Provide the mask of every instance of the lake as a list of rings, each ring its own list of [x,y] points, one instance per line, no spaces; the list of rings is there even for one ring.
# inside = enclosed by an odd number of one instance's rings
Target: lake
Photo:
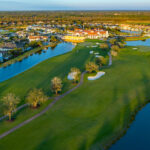
[[[136,41],[126,41],[127,44],[125,45],[130,46],[150,46],[150,39],[146,39],[145,41],[140,41],[142,40]]]
[[[0,82],[2,82],[11,78],[31,68],[36,65],[45,60],[53,57],[56,56],[63,54],[64,54],[71,51],[75,46],[70,43],[60,43],[62,44],[58,44],[55,49],[48,48],[48,50],[42,50],[41,53],[36,53],[32,55],[27,58],[23,59],[21,62],[17,62],[11,65],[6,67],[0,68]]]

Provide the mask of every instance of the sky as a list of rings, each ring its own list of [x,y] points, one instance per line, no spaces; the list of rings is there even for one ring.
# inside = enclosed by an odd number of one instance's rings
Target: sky
[[[4,11],[21,10],[150,10],[150,0],[0,0],[0,11]]]

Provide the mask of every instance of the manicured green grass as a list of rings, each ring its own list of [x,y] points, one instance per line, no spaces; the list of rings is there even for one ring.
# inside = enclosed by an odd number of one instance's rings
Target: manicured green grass
[[[48,101],[36,109],[29,107],[24,108],[13,115],[13,121],[10,123],[7,118],[4,120],[0,122],[0,134],[1,134],[9,130],[15,126],[21,123],[26,120],[35,115],[44,109],[48,104],[52,102],[52,100],[48,100]]]
[[[131,41],[144,40],[149,39],[150,37],[128,37],[127,36],[126,41]]]
[[[51,84],[51,79],[56,76],[61,77],[63,80],[63,92],[67,91],[69,89],[73,86],[71,82],[67,80],[67,76],[72,66],[73,67],[77,67],[81,69],[81,71],[84,71],[85,65],[88,61],[92,60],[95,58],[95,54],[92,55],[88,52],[92,49],[86,47],[82,44],[79,44],[73,51],[68,53],[64,55],[58,56],[47,60],[34,67],[15,77],[4,82],[0,83],[0,90],[1,88],[0,98],[4,95],[10,92],[14,93],[21,98],[21,104],[23,104],[25,98],[30,90],[34,88],[42,88],[44,91],[48,96],[52,96],[51,89],[50,90]],[[101,55],[105,55],[108,53],[103,51],[98,48],[91,48],[96,52],[100,52]],[[1,106],[0,108],[0,115],[1,113]]]
[[[45,150],[49,149],[54,150],[75,150],[100,149],[100,145],[104,146],[108,143],[126,127],[129,122],[131,118],[131,114],[140,106],[149,100],[150,94],[149,90],[150,86],[150,73],[149,69],[150,63],[150,52],[145,53],[138,51],[133,51],[131,46],[121,51],[119,55],[114,59],[112,67],[105,69],[106,75],[99,79],[95,81],[87,81],[86,76],[85,77],[85,81],[83,85],[73,92],[65,97],[54,105],[52,109],[50,110],[44,115],[40,117],[9,135],[0,141],[0,149],[5,150]],[[55,61],[56,62],[52,64],[63,62],[62,66],[64,71],[68,71],[66,69],[67,65],[63,66],[68,60],[71,54],[67,54],[50,60],[43,63],[44,64]],[[84,51],[78,52],[82,55],[82,59],[80,58],[80,54],[78,59],[72,60],[77,62],[81,60],[89,55]],[[46,87],[45,82],[41,82],[41,86],[47,91]],[[75,64],[80,66],[82,62]],[[77,53],[74,53],[75,57],[76,58]],[[87,61],[87,58],[83,59]],[[40,68],[40,65],[36,66]],[[83,66],[80,68],[83,69]]]
[[[143,52],[150,52],[150,47],[142,46],[138,46],[137,49],[138,51]],[[134,46],[134,48],[135,48],[135,47]]]
[[[95,39],[87,39],[84,41],[89,42],[93,42],[104,43],[104,41],[103,40]]]

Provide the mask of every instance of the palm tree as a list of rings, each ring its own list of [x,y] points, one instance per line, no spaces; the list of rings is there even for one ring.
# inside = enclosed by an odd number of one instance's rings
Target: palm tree
[[[51,85],[52,91],[56,93],[57,96],[58,92],[61,92],[62,88],[62,80],[59,78],[58,77],[54,77],[51,81]]]
[[[104,50],[108,50],[109,48],[108,44],[106,43],[101,43],[100,46],[101,49]]]
[[[75,68],[71,68],[70,74],[73,74],[73,82],[75,83],[79,81],[81,73],[79,69],[74,67]]]
[[[16,108],[20,101],[21,100],[12,93],[8,93],[7,95],[2,98],[2,100],[4,107],[4,113],[9,116],[9,120],[11,121],[12,117],[12,113],[17,110],[16,109]]]
[[[98,57],[96,59],[96,64],[100,66],[100,67],[106,64],[107,63],[106,59],[102,56]]]
[[[34,89],[30,91],[27,97],[27,101],[32,107],[36,108],[38,105],[43,103],[48,100],[48,97],[44,95],[43,91],[40,89]]]
[[[96,62],[90,62],[86,64],[86,71],[90,73],[95,72],[97,72],[99,67],[99,66],[94,63]]]
[[[118,45],[113,45],[111,48],[111,50],[118,52],[120,51],[120,49]]]
[[[115,44],[117,40],[115,39],[110,39],[109,43],[113,45]]]

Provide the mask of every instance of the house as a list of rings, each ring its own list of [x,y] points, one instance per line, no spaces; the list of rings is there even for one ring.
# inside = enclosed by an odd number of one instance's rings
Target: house
[[[6,43],[1,43],[0,46],[0,52],[3,52],[15,49],[16,47],[17,49],[17,45],[15,43],[11,42],[4,42]]]
[[[38,21],[37,24],[40,24],[38,25],[43,24],[45,23],[42,21]]]
[[[131,26],[127,24],[121,24],[120,27],[121,30],[131,30]]]
[[[109,24],[105,24],[103,25],[107,30],[107,28],[114,29],[118,29],[119,27],[119,25]]]
[[[44,41],[48,40],[48,37],[46,36],[28,36],[28,39],[30,42],[35,41]]]
[[[31,25],[33,26],[28,26],[26,29],[26,31],[35,30],[40,30],[41,28],[41,26],[37,25]]]
[[[45,31],[46,34],[51,33],[55,33],[56,31],[56,29],[52,28],[46,28]]]
[[[22,38],[20,37],[26,37],[27,34],[23,31],[19,31],[15,33],[19,36],[18,37]]]
[[[144,36],[146,37],[150,37],[150,33],[145,33]]]

